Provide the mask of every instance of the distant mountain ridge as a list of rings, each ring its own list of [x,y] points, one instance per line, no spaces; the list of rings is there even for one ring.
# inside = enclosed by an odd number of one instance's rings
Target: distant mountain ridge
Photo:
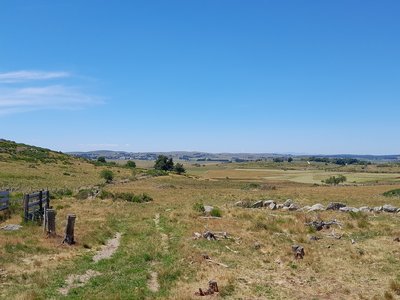
[[[158,155],[165,155],[175,159],[191,161],[248,161],[264,159],[272,159],[278,157],[290,157],[305,158],[310,157],[333,158],[351,158],[370,161],[400,161],[400,154],[394,155],[376,155],[342,154],[327,155],[311,154],[310,155],[304,154],[300,154],[261,153],[213,153],[193,151],[181,151],[159,152],[132,152],[105,150],[95,150],[97,151],[81,152],[68,152],[69,155],[81,157],[89,159],[96,159],[99,157],[105,157],[106,159],[121,160],[155,160]]]

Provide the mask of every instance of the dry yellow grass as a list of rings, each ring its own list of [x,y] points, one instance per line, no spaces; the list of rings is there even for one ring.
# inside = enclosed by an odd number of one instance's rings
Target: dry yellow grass
[[[294,182],[287,178],[265,178],[261,171],[247,172],[214,165],[207,167],[209,172],[195,172],[199,178],[173,175],[107,185],[105,189],[112,192],[148,193],[155,201],[144,204],[107,200],[78,200],[71,198],[53,201],[52,205],[57,209],[57,232],[62,235],[67,212],[77,213],[76,236],[77,244],[72,247],[59,245],[60,239],[45,239],[41,227],[25,226],[18,232],[0,232],[1,269],[6,276],[0,277],[2,287],[0,297],[33,299],[46,297],[60,298],[56,291],[66,278],[67,272],[83,272],[87,266],[103,274],[84,287],[76,289],[69,297],[91,299],[101,298],[108,299],[200,299],[193,294],[200,288],[206,288],[209,280],[216,279],[221,289],[220,296],[229,299],[360,299],[383,298],[385,294],[393,293],[400,263],[399,244],[392,239],[400,235],[398,214],[350,214],[326,211],[315,213],[272,211],[265,209],[245,209],[232,205],[239,200],[276,199],[279,203],[289,198],[302,205],[340,201],[352,206],[374,206],[389,203],[397,205],[398,199],[381,196],[384,191],[400,187],[399,183],[366,185],[323,186]],[[113,261],[96,266],[89,262],[91,255],[118,230],[123,233],[121,245]],[[98,181],[97,169],[85,165],[82,171],[75,165],[78,181],[70,181],[71,186],[89,185]],[[192,206],[198,202],[219,207],[222,212],[222,219],[202,219]],[[333,226],[320,232],[310,231],[304,223],[317,218],[327,220],[336,219],[344,225],[342,229]],[[215,241],[193,240],[193,233],[207,230],[228,232],[230,239]],[[160,288],[158,292],[149,292],[146,282],[153,272],[157,272]],[[306,254],[304,260],[295,260],[291,251],[291,245],[297,243],[304,246]],[[226,264],[229,268],[210,263],[200,257],[204,252],[214,260]],[[5,223],[19,223],[20,217],[15,215]],[[336,234],[344,234],[341,239],[330,238],[333,228]],[[261,184],[259,188],[248,188],[249,181]],[[309,241],[310,234],[322,237],[320,241]],[[52,166],[49,172],[59,173],[60,166]],[[153,222],[157,213],[161,217],[158,225]],[[6,165],[9,173],[16,166]],[[57,179],[51,184],[57,187]],[[120,179],[127,175],[120,173]]]

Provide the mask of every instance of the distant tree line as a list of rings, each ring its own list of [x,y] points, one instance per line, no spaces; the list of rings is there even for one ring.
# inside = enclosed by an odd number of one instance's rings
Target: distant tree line
[[[309,161],[319,162],[336,164],[339,165],[343,166],[346,165],[355,165],[353,164],[362,165],[372,164],[369,162],[360,160],[353,158],[337,158],[317,157],[309,157],[308,160]]]

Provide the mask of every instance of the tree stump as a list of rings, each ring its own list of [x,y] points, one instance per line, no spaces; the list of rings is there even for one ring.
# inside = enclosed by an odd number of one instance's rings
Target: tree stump
[[[76,216],[75,214],[69,214],[67,217],[67,224],[66,228],[65,237],[63,241],[63,243],[67,243],[67,244],[71,245],[75,243],[74,238],[74,228]]]
[[[55,219],[56,213],[54,209],[45,209],[44,218],[44,230],[46,233],[48,237],[55,237],[56,235],[56,224]]]

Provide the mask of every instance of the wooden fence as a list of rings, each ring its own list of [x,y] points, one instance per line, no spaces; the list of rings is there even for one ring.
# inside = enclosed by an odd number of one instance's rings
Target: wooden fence
[[[4,210],[9,208],[9,192],[7,191],[0,191],[0,211]]]
[[[34,193],[29,194],[25,194],[23,203],[24,211],[24,221],[33,221],[38,220],[42,221],[45,209],[50,208],[50,196],[49,191],[41,191]]]

